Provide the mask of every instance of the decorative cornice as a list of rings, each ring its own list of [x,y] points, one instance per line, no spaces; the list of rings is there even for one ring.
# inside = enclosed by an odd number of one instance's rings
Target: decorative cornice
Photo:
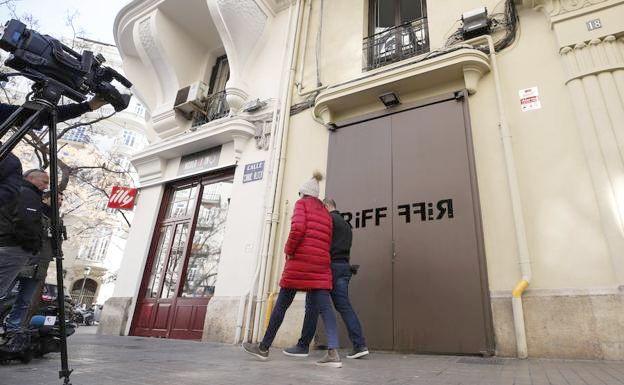
[[[576,79],[605,72],[612,72],[618,70],[624,70],[624,38],[617,39],[612,34],[601,39],[593,39],[588,43],[583,42],[570,46],[563,47],[560,51],[560,55],[562,56],[568,77],[567,82]]]
[[[167,160],[233,141],[235,136],[245,136],[248,138],[254,137],[256,131],[254,125],[246,120],[238,119],[231,119],[214,126],[210,126],[210,123],[200,127],[195,131],[180,134],[167,138],[167,140],[155,143],[151,145],[133,157],[132,161],[134,165],[144,160],[149,160],[155,157]]]
[[[378,105],[383,108],[377,97],[383,93],[391,91],[397,93],[401,99],[401,93],[407,94],[434,87],[438,87],[439,83],[431,79],[445,79],[449,81],[463,81],[465,87],[471,95],[476,93],[478,82],[482,76],[490,70],[488,56],[478,50],[465,48],[455,51],[427,60],[411,63],[407,61],[392,68],[384,68],[363,78],[354,80],[335,87],[329,88],[318,95],[313,112],[315,116],[321,118],[325,124],[330,124],[358,113],[355,109],[360,109],[364,106],[373,106]]]
[[[608,0],[523,0],[523,5],[539,10],[543,11],[547,16],[552,17],[564,14],[607,1]]]

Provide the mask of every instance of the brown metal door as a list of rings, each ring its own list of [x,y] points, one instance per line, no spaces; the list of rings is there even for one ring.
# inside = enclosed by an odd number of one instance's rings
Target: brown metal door
[[[484,254],[483,250],[478,195],[466,105],[464,101],[455,99],[340,128],[330,134],[328,166],[327,196],[335,199],[339,210],[345,214],[353,226],[352,264],[361,264],[360,272],[351,281],[350,296],[362,323],[369,347],[376,349],[421,352],[476,354],[493,351],[493,338]]]
[[[393,221],[395,252],[393,268],[394,286],[394,338],[396,350],[405,351],[470,354],[490,351],[489,304],[485,281],[476,182],[474,177],[470,134],[465,121],[463,102],[452,100],[392,115],[393,195],[395,210]]]
[[[332,133],[329,149],[327,196],[334,199],[342,213],[351,216],[351,222],[354,227],[354,238],[352,252],[352,263],[361,265],[360,272],[351,282],[352,303],[362,321],[368,344],[378,349],[391,350],[393,346],[392,311],[392,263],[391,259],[392,239],[392,225],[376,225],[374,220],[369,219],[370,214],[368,210],[378,208],[378,213],[382,215],[385,207],[387,219],[389,223],[392,196],[391,191],[391,147],[388,129],[390,118],[388,117],[344,128]],[[366,219],[362,219],[364,210],[366,210]]]

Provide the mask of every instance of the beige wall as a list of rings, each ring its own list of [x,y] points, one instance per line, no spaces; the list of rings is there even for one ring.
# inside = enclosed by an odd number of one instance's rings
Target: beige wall
[[[543,13],[532,9],[519,7],[520,19],[519,37],[513,46],[498,55],[504,103],[512,133],[521,195],[534,274],[531,289],[612,287],[615,283],[609,252],[602,229],[596,200],[570,98],[565,85],[566,79],[559,53],[557,39]],[[480,81],[477,93],[469,98],[486,247],[490,289],[494,291],[510,291],[520,277],[511,207],[499,130],[492,73],[488,73]],[[365,75],[361,69],[362,39],[366,30],[366,0],[344,0],[325,4],[321,53],[321,79],[324,85],[332,86]],[[294,199],[297,187],[313,168],[326,169],[328,131],[310,118],[310,111],[305,111],[292,118],[288,146],[288,156],[285,178],[285,199]],[[456,21],[462,12],[485,4],[492,13],[498,1],[470,1],[428,2],[430,41],[432,49],[440,48],[459,25]],[[316,83],[315,49],[319,7],[317,2],[313,2],[304,73],[304,86],[309,89]],[[533,86],[539,87],[542,109],[528,112],[521,112],[518,91]],[[401,100],[406,103],[462,87],[457,84],[441,84],[436,87],[402,95]],[[359,113],[382,109],[380,105],[367,107]]]

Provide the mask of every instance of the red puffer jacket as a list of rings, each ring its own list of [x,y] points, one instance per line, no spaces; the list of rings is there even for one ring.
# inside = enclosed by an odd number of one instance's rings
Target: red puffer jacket
[[[281,287],[301,290],[320,289],[332,290],[332,276],[330,264],[330,249],[332,237],[332,218],[320,200],[309,196],[305,196],[296,202],[292,219],[290,233],[284,250],[286,255],[293,256],[285,264],[280,283]]]

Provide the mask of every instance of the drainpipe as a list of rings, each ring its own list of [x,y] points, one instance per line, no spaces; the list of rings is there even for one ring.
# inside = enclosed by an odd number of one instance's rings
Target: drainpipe
[[[320,71],[319,67],[321,38],[324,14],[324,0],[321,1],[319,28],[317,36],[316,49],[317,81],[317,87],[310,89],[305,92],[302,91],[306,88],[303,85],[304,71],[307,49],[307,45],[312,6],[312,0],[302,0],[308,2],[307,13],[305,19],[305,23],[303,39],[303,55],[298,67],[299,78],[296,84],[297,88],[297,95],[301,97],[307,96],[309,95],[328,88],[328,86],[323,86],[320,81]]]
[[[518,253],[518,261],[521,272],[521,278],[512,291],[512,305],[518,358],[528,358],[528,353],[523,308],[522,295],[530,284],[532,277],[532,272],[522,206],[515,163],[512,146],[511,133],[507,121],[503,105],[501,85],[493,40],[489,34],[462,42],[465,44],[473,44],[480,41],[488,41],[490,61],[495,84],[496,98],[499,115],[499,125],[504,153],[508,185],[510,192]]]
[[[274,169],[272,174],[273,186],[271,195],[272,201],[272,206],[270,214],[271,224],[264,229],[268,230],[263,237],[261,263],[257,295],[260,299],[256,301],[254,314],[253,331],[250,336],[255,343],[258,339],[260,318],[262,305],[265,301],[265,295],[267,284],[267,266],[271,266],[274,255],[269,253],[273,249],[279,216],[283,177],[287,141],[289,128],[290,112],[292,101],[292,91],[294,87],[297,59],[303,12],[303,0],[297,0],[295,32],[291,32],[293,28],[289,28],[289,33],[292,37],[291,45],[292,49],[288,65],[289,69],[288,80],[284,87],[281,102],[280,117],[277,132],[281,133],[276,139],[277,147],[275,152],[276,160],[273,165]],[[246,338],[251,330],[251,305],[248,305]],[[250,293],[250,304],[252,302]],[[291,23],[293,19],[291,15]]]
[[[263,276],[266,266],[267,250],[269,235],[276,222],[274,212],[276,206],[274,198],[277,187],[277,166],[280,160],[281,145],[283,133],[283,120],[285,101],[283,96],[288,94],[284,84],[284,77],[281,81],[282,91],[280,123],[277,123],[278,119],[278,100],[275,104],[272,119],[273,123],[270,148],[272,149],[273,157],[271,164],[271,183],[267,185],[267,190],[265,193],[265,217],[260,234],[260,238],[256,268],[248,289],[240,298],[237,316],[234,344],[241,343],[241,335],[245,324],[246,327],[243,339],[247,341],[251,332],[251,320],[254,295],[254,290],[257,286],[259,277]],[[291,5],[289,12],[289,22],[288,34],[292,36],[293,8]],[[294,49],[290,56],[288,57],[285,49],[284,60],[288,60],[290,68],[292,65]],[[297,9],[297,24],[301,15],[301,0],[298,0]],[[245,304],[247,301],[247,309],[245,313]],[[294,40],[290,45],[294,47]]]

